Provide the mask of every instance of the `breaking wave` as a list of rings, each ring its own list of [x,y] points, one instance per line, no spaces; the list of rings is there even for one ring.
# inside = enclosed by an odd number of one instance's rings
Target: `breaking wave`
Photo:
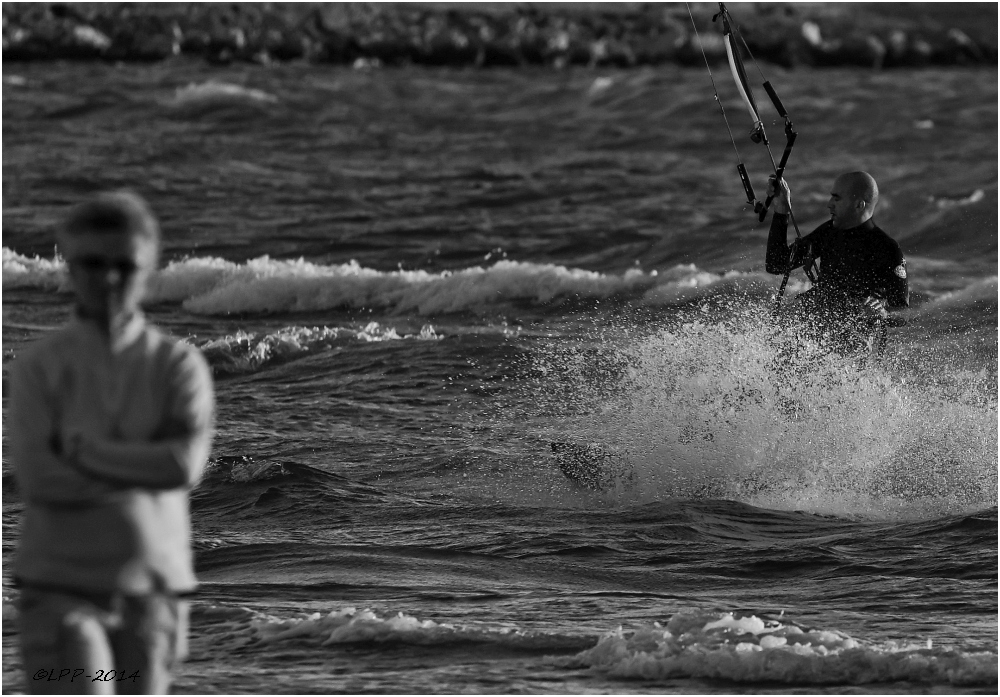
[[[4,289],[25,288],[36,288],[44,290],[68,290],[65,264],[61,258],[46,259],[41,257],[20,255],[6,247],[2,247],[2,285]]]
[[[576,662],[616,677],[651,680],[678,678],[720,679],[743,683],[772,682],[803,684],[866,684],[901,681],[971,686],[997,683],[997,654],[934,648],[929,640],[923,643],[900,642],[877,644],[860,641],[834,630],[804,629],[792,623],[724,613],[689,611],[675,615],[664,626],[656,622],[627,633],[620,628],[601,638],[596,646],[577,655]]]
[[[466,625],[420,619],[401,612],[393,616],[381,617],[373,610],[348,607],[325,614],[316,613],[304,618],[281,619],[268,616],[261,617],[251,623],[254,639],[262,643],[272,643],[292,639],[304,640],[323,646],[358,643],[398,643],[426,646],[439,646],[460,643],[494,644],[517,649],[553,650],[580,647],[589,643],[585,638],[538,632],[528,632],[509,627],[497,627]]]
[[[401,335],[392,327],[384,327],[377,322],[370,322],[362,328],[356,329],[341,327],[311,327],[289,326],[276,331],[262,334],[239,331],[235,334],[204,342],[198,346],[211,365],[216,375],[251,373],[271,365],[282,363],[315,353],[334,349],[347,341],[379,342],[409,339],[427,341],[442,338],[429,323],[424,325],[419,333]]]
[[[453,645],[480,644],[521,651],[580,652],[570,657],[550,657],[551,662],[573,668],[588,668],[615,678],[651,680],[701,678],[726,680],[738,683],[778,682],[813,685],[864,685],[902,681],[923,684],[970,686],[994,684],[997,679],[997,653],[934,647],[930,640],[871,642],[854,638],[838,630],[802,627],[783,616],[776,619],[696,609],[679,612],[662,624],[654,621],[629,631],[620,627],[599,637],[572,636],[542,631],[525,631],[513,626],[498,627],[476,622],[457,623],[422,619],[403,612],[381,616],[373,610],[347,607],[324,614],[317,612],[305,617],[283,618],[257,613],[241,622],[245,645],[266,646],[288,642],[326,647],[360,644],[423,646],[446,651]]]
[[[419,270],[378,271],[353,263],[326,265],[303,260],[279,260],[264,256],[239,263],[211,257],[193,257],[171,262],[152,276],[148,301],[181,304],[184,309],[197,315],[223,315],[233,313],[265,314],[315,311],[342,308],[376,308],[392,312],[425,315],[462,312],[513,302],[556,304],[570,300],[603,300],[611,298],[630,298],[651,306],[685,304],[702,297],[738,294],[765,297],[775,290],[776,280],[764,274],[731,271],[723,274],[706,272],[693,265],[678,265],[664,271],[632,269],[618,275],[556,265],[502,260],[488,267],[473,267],[436,273]],[[3,287],[67,290],[63,260],[24,256],[3,248]],[[790,291],[802,290],[793,283]]]
[[[277,97],[262,90],[244,87],[240,85],[212,80],[202,83],[189,83],[187,86],[175,89],[174,103],[179,105],[217,101],[241,101],[273,103],[278,101]]]
[[[677,306],[715,297],[768,298],[776,291],[777,278],[760,272],[708,272],[692,264],[679,264],[668,269],[645,271],[635,268],[616,275],[552,264],[501,260],[490,266],[478,266],[436,273],[420,270],[379,271],[354,263],[325,265],[300,259],[280,260],[264,256],[238,263],[214,257],[191,257],[171,262],[152,276],[149,294],[150,303],[180,303],[184,310],[198,315],[259,314],[318,311],[341,308],[374,308],[396,313],[414,313],[422,316],[471,311],[504,303],[519,302],[556,305],[571,300],[628,299],[649,307]],[[4,246],[3,251],[3,288],[33,288],[58,292],[68,290],[64,260],[21,255]],[[923,315],[960,308],[980,310],[985,303],[995,307],[997,277],[975,279],[963,288],[940,295],[918,309]],[[808,288],[806,281],[792,279],[788,287],[789,296]]]

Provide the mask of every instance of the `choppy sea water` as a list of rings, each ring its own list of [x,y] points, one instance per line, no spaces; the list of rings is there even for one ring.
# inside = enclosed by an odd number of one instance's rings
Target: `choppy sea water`
[[[154,320],[203,349],[216,374],[219,414],[213,461],[192,499],[200,590],[193,612],[191,657],[178,673],[178,692],[493,692],[996,693],[997,678],[997,71],[768,71],[801,134],[788,168],[798,218],[807,230],[823,220],[828,185],[844,169],[867,168],[883,187],[878,220],[907,253],[914,306],[879,363],[837,358],[775,329],[769,315],[777,280],[762,273],[766,229],[745,208],[730,146],[704,71],[670,68],[626,71],[351,70],[301,66],[212,68],[181,62],[150,66],[6,65],[3,77],[3,341],[5,369],[26,344],[61,323],[69,309],[61,261],[53,255],[51,226],[69,205],[94,188],[132,186],[150,200],[166,230],[163,268],[154,280],[148,312]],[[10,570],[22,505],[3,459],[4,690],[22,691]],[[575,485],[562,476],[551,442],[569,442],[626,457],[630,470],[597,492]],[[758,190],[766,183],[766,157],[742,136],[737,100],[722,83],[723,98]],[[787,370],[774,356],[790,341],[809,359]]]

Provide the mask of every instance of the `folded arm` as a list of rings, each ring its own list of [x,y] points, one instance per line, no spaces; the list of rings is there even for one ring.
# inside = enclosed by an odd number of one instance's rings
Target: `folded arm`
[[[170,418],[164,428],[150,440],[117,440],[81,433],[74,435],[73,463],[79,471],[116,484],[157,489],[169,489],[194,485],[200,477],[209,454],[213,423],[214,401],[210,372],[203,358],[198,354],[186,352],[174,367],[170,378],[171,404]]]
[[[44,367],[36,363],[27,362],[15,365],[11,371],[10,380],[9,436],[10,452],[16,480],[21,493],[26,500],[51,505],[83,505],[101,502],[122,488],[80,472],[72,466],[62,447],[54,395],[50,395],[44,376]]]

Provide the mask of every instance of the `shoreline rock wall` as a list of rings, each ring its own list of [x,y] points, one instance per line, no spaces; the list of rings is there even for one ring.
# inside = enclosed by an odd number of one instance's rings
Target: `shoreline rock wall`
[[[79,60],[154,61],[189,55],[212,63],[296,61],[363,66],[551,66],[627,67],[671,63],[702,65],[702,47],[713,64],[726,60],[719,26],[710,20],[717,4],[695,3],[692,8],[700,37],[694,33],[685,3],[132,3],[3,3],[3,59],[11,61]],[[730,8],[755,59],[787,66],[851,66],[877,68],[959,65],[997,66],[997,5],[993,3],[741,3]]]

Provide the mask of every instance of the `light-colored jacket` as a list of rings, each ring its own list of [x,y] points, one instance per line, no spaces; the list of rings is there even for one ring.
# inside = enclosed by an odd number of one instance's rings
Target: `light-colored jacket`
[[[94,323],[77,318],[29,348],[11,367],[8,424],[10,454],[19,491],[26,504],[14,575],[23,582],[96,592],[143,594],[155,591],[186,591],[195,587],[190,540],[188,491],[199,480],[209,454],[214,414],[214,398],[209,367],[196,347],[168,338],[137,315],[112,342]]]

